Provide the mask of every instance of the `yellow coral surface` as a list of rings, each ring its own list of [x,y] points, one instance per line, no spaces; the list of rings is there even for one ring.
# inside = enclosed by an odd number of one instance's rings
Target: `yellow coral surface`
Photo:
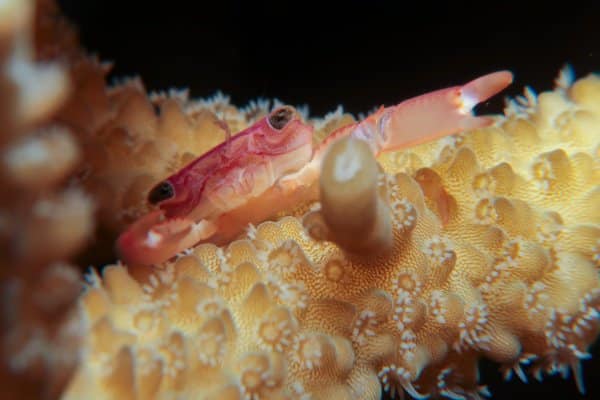
[[[381,183],[387,189],[394,229],[393,250],[366,258],[349,254],[332,242],[313,239],[301,222],[308,207],[319,209],[319,203],[305,206],[282,218],[249,228],[246,236],[221,248],[207,243],[180,255],[175,262],[144,269],[130,269],[117,263],[89,276],[89,287],[80,302],[86,333],[80,366],[64,398],[82,398],[331,399],[378,399],[384,391],[420,395],[478,397],[487,391],[478,380],[477,363],[482,356],[499,363],[504,373],[525,376],[521,366],[528,363],[532,374],[572,370],[580,385],[580,361],[598,334],[600,305],[600,139],[600,78],[591,75],[574,83],[561,81],[556,90],[535,96],[531,92],[509,103],[505,113],[494,126],[381,157]],[[338,112],[316,122],[320,138],[349,117]],[[172,106],[172,116],[161,115],[162,122],[189,120],[183,103]],[[204,110],[224,106],[219,98],[203,104]],[[158,129],[149,126],[145,140],[151,142]]]

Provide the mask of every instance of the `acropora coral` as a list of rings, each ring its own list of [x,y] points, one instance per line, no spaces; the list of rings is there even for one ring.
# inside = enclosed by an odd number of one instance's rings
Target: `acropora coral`
[[[87,244],[94,230],[94,202],[81,187],[68,185],[67,181],[79,163],[82,152],[73,131],[53,119],[73,90],[67,67],[47,53],[59,45],[40,39],[39,34],[48,24],[48,15],[36,19],[36,13],[49,5],[46,1],[35,4],[29,1],[1,1],[0,6],[0,182],[4,190],[0,205],[0,303],[2,309],[0,324],[0,378],[3,398],[58,397],[69,378],[78,359],[79,325],[75,304],[82,288],[82,271],[71,262],[71,258]],[[65,45],[70,36],[64,35]]]
[[[594,74],[573,82],[565,69],[554,90],[536,95],[530,90],[508,103],[504,113],[491,127],[457,135],[373,159],[355,142],[340,142],[325,161],[321,178],[321,201],[300,205],[272,220],[249,227],[243,236],[223,246],[204,243],[177,256],[176,260],[151,267],[128,266],[118,263],[87,273],[85,291],[77,298],[79,313],[54,322],[56,336],[25,336],[21,347],[13,345],[16,334],[3,334],[3,356],[13,374],[31,370],[51,381],[51,372],[38,372],[33,358],[49,347],[63,352],[45,360],[47,366],[78,364],[61,398],[128,399],[379,399],[385,391],[393,396],[479,398],[489,393],[479,378],[478,361],[484,357],[498,363],[506,377],[572,372],[582,390],[581,365],[600,330],[600,78]],[[23,251],[16,268],[3,265],[3,281],[19,278],[36,289],[36,300],[9,291],[12,303],[72,307],[80,279],[66,263],[91,229],[91,201],[97,205],[96,224],[105,232],[117,233],[148,208],[144,197],[153,184],[224,139],[223,121],[236,133],[270,111],[270,102],[258,101],[238,110],[222,95],[206,100],[189,100],[186,92],[147,94],[139,78],[107,86],[104,78],[110,68],[79,50],[68,28],[41,16],[58,12],[49,1],[38,1],[38,27],[55,47],[38,43],[38,53],[53,59],[62,54],[62,67],[51,64],[38,71],[52,78],[34,98],[26,96],[29,83],[45,78],[39,74],[1,81],[15,96],[0,104],[1,118],[23,128],[2,131],[3,174],[23,187],[9,204],[2,204],[1,215],[38,225],[41,217],[65,222],[82,230],[23,230],[15,249],[40,249],[40,253]],[[339,153],[359,158],[364,168],[350,197],[341,198],[327,169]],[[338,110],[321,119],[305,116],[315,127],[318,141],[355,118]],[[0,19],[1,40],[20,43],[32,21],[23,18]],[[22,50],[0,54],[1,63],[24,62],[34,74],[40,67]],[[29,315],[12,315],[13,321],[31,324],[43,315],[28,305]],[[32,2],[8,1],[12,11],[32,7]],[[357,201],[372,211],[367,219],[352,208]],[[353,233],[369,230],[371,241],[362,243]],[[45,273],[20,275],[30,263]],[[58,151],[51,168],[45,163],[49,151]],[[71,88],[70,94],[56,94],[58,83]],[[71,289],[56,293],[57,282]],[[23,106],[21,114],[6,111]],[[41,172],[55,177],[41,180]],[[62,181],[70,173],[69,186]]]
[[[384,171],[376,173],[378,190],[387,191],[392,212],[393,250],[367,258],[356,256],[316,233],[310,218],[315,209],[327,213],[320,203],[302,206],[280,219],[249,228],[247,236],[220,248],[207,243],[180,255],[176,261],[155,267],[131,270],[116,264],[89,276],[89,288],[81,301],[87,331],[82,362],[65,398],[78,398],[93,395],[99,398],[193,397],[212,398],[379,398],[382,391],[405,392],[416,398],[428,395],[477,398],[487,391],[478,381],[477,360],[483,356],[498,362],[505,373],[524,377],[523,364],[531,364],[532,375],[572,369],[580,385],[580,361],[597,335],[600,292],[598,273],[598,138],[600,79],[591,75],[572,84],[564,77],[555,91],[513,100],[495,126],[379,158]],[[316,124],[328,132],[348,115],[334,114]],[[144,153],[134,154],[150,137],[144,137],[139,144],[128,142],[133,162],[144,163]],[[190,124],[182,105],[174,115]],[[211,107],[223,107],[217,98]]]

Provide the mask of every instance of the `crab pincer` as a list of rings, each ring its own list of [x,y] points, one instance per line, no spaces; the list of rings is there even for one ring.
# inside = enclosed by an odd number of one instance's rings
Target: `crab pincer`
[[[462,86],[453,87],[436,91],[407,100],[383,112],[381,124],[384,134],[382,151],[391,151],[416,145],[462,131],[466,131],[485,127],[493,123],[493,118],[485,116],[472,116],[472,110],[474,106],[488,99],[509,85],[512,81],[512,74],[507,71],[499,71],[478,78]]]
[[[456,86],[427,93],[404,101],[394,106],[382,107],[362,121],[358,123],[343,127],[332,133],[323,144],[328,145],[332,140],[348,135],[368,141],[376,155],[383,152],[400,150],[460,132],[486,127],[493,123],[494,119],[487,116],[473,116],[472,111],[474,106],[488,99],[502,90],[512,83],[513,77],[512,73],[508,71],[498,71],[475,79],[461,86]]]
[[[212,235],[217,229],[214,224],[206,220],[196,222],[187,218],[165,218],[164,211],[160,210],[154,210],[133,223],[126,231],[121,234],[117,241],[117,250],[122,259],[131,264],[137,264],[148,265],[163,262],[184,250],[190,248],[203,239]]]

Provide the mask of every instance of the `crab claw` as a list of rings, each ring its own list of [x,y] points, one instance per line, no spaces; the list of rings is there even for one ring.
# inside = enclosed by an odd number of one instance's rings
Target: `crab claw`
[[[209,221],[203,220],[199,222],[184,218],[165,219],[164,212],[159,209],[146,215],[135,222],[124,232],[120,236],[117,241],[117,250],[122,260],[129,265],[146,265],[162,263],[214,234],[217,227]]]
[[[379,124],[382,137],[380,147],[382,151],[392,151],[423,143],[462,131],[480,128],[490,125],[495,119],[486,116],[480,117],[472,115],[472,107],[488,99],[508,86],[513,81],[513,74],[508,71],[499,71],[482,76],[463,85],[439,90],[407,100],[395,106],[384,109]]]

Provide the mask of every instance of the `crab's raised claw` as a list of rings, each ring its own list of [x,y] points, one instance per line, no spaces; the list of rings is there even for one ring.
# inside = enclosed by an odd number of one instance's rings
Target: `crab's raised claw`
[[[490,125],[494,120],[490,117],[478,117],[472,115],[472,108],[479,103],[485,101],[505,88],[512,82],[513,77],[510,71],[501,71],[482,76],[464,85],[443,89],[425,94],[405,101],[395,106],[380,110],[379,131],[381,135],[380,151],[391,151],[408,147],[426,142],[462,131],[480,128]]]
[[[210,237],[216,232],[217,228],[212,222],[205,220],[197,222],[184,218],[165,219],[164,215],[161,209],[148,214],[137,221],[121,234],[117,241],[117,250],[122,260],[129,265],[147,265],[165,262],[177,254]]]

